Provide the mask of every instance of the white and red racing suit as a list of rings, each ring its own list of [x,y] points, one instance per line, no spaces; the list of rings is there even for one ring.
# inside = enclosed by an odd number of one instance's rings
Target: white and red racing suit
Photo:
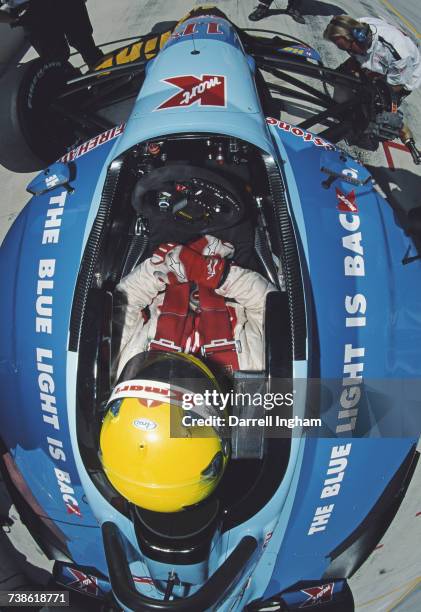
[[[228,371],[237,370],[262,370],[264,366],[264,352],[263,325],[266,295],[276,288],[259,273],[232,264],[228,274],[220,287],[214,290],[189,283],[167,285],[154,274],[155,267],[149,258],[119,283],[116,289],[124,294],[127,304],[125,312],[120,354],[118,359],[117,374],[119,376],[125,364],[138,353],[150,350],[182,351],[218,362]]]

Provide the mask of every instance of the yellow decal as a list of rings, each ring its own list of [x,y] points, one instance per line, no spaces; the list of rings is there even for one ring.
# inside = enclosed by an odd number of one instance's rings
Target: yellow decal
[[[112,67],[114,58],[115,57],[111,56],[102,62],[102,63],[95,67],[95,71],[101,70]]]
[[[288,52],[289,52],[300,55],[304,55],[304,51],[303,49],[299,49],[292,47],[285,47],[281,50]]]
[[[158,40],[158,37],[154,37],[146,42],[145,45],[145,56],[148,60],[156,55],[156,48]]]
[[[146,41],[142,40],[132,44],[122,49],[118,49],[110,55],[97,66],[95,67],[95,71],[103,70],[111,67],[115,65],[122,65],[131,63],[143,59],[150,59],[156,56],[161,48],[162,49],[170,37],[174,29],[172,29],[153,37]],[[182,20],[178,23],[182,23],[185,19],[189,18],[190,13]]]
[[[136,61],[140,58],[141,53],[140,53],[143,42],[138,42],[128,47],[125,48],[118,53],[116,57],[116,61],[117,65],[120,65]]]
[[[162,49],[165,44],[170,37],[172,33],[172,30],[166,32],[161,35],[159,45],[160,49]]]

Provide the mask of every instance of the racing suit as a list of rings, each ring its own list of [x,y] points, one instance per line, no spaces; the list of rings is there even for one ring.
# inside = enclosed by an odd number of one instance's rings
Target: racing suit
[[[206,299],[202,300],[202,288],[189,283],[178,284],[175,288],[165,284],[155,273],[153,258],[148,258],[117,285],[117,290],[122,293],[126,302],[120,354],[118,359],[117,374],[119,376],[125,364],[138,353],[150,350],[175,350],[195,354],[215,362],[222,352],[227,356],[226,349],[230,350],[238,363],[234,366],[231,357],[227,372],[233,369],[250,370],[262,370],[264,366],[263,322],[265,309],[265,299],[268,292],[276,290],[274,286],[258,273],[232,264],[227,275],[221,286],[204,294]],[[165,316],[174,315],[174,310],[179,322],[183,321],[181,332],[178,337],[163,338],[161,322]],[[178,291],[172,299],[170,304],[166,304],[168,292]],[[188,305],[183,303],[183,291],[189,292]],[[229,328],[224,327],[224,316],[228,316]],[[147,308],[149,316],[144,316]]]

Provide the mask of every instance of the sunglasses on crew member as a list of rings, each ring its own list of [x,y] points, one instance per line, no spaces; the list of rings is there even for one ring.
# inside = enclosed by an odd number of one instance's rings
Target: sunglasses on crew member
[[[354,41],[349,40],[346,38],[342,36],[336,36],[333,41],[338,48],[342,50],[349,51],[351,48]]]

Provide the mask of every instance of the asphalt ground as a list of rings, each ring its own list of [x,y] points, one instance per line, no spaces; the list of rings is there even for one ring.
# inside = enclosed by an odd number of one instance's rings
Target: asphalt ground
[[[416,471],[407,494],[393,523],[375,551],[350,581],[357,610],[374,612],[390,610],[403,611],[421,609],[421,557],[419,546],[421,539],[421,465]],[[335,67],[347,57],[322,38],[322,32],[333,15],[347,13],[355,17],[370,15],[380,16],[397,25],[419,42],[421,38],[421,14],[419,0],[336,0],[332,2],[313,0],[302,0],[302,11],[306,20],[305,26],[298,24],[285,14],[287,0],[274,0],[269,17],[256,24],[246,18],[257,2],[253,0],[214,0],[213,4],[225,12],[238,26],[268,28],[293,35],[306,41],[319,50],[327,67]],[[162,0],[87,0],[97,43],[107,43],[113,40],[148,33],[156,24],[177,20],[189,10],[204,2],[189,0],[173,0],[169,3]],[[375,172],[376,177],[391,198],[407,209],[420,204],[421,182],[421,170],[413,165],[409,155],[393,149],[388,159],[382,149],[370,154],[355,151]],[[28,583],[27,572],[32,580],[46,581],[51,565],[29,544],[30,536],[16,520],[4,530],[14,532],[14,543],[18,542],[18,552],[13,552],[4,534],[0,533],[0,588],[15,588]],[[25,188],[32,175],[11,173],[0,167],[0,181],[2,200],[0,215],[0,242],[28,198]],[[25,61],[36,55],[33,51],[26,52],[22,33],[19,29],[9,32],[7,26],[0,26],[0,73],[20,60]],[[421,89],[412,94],[405,106],[405,113],[417,141],[421,146]],[[0,514],[17,518],[0,489]],[[27,564],[25,557],[36,558],[35,564]],[[391,156],[397,170],[389,169]],[[75,605],[74,610],[84,609]]]

